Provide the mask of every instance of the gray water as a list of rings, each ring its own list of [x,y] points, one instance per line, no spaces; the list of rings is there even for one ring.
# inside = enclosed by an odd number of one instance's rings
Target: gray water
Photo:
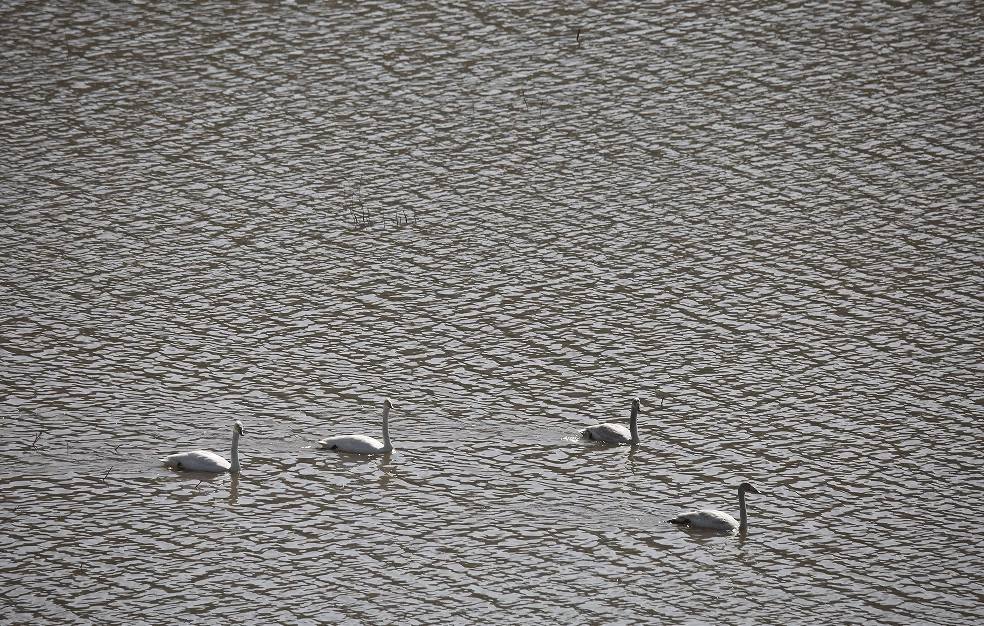
[[[982,18],[976,3],[555,3],[64,2],[0,4],[0,322],[0,624],[615,624],[970,623],[984,614],[981,542],[984,285]],[[749,532],[729,537],[681,529],[665,521],[688,508],[711,506],[737,514],[736,486],[747,479],[769,495],[749,497]],[[161,467],[162,456],[203,446],[227,456],[235,419],[244,423],[241,476],[181,474]],[[382,399],[392,398],[393,454],[371,458],[320,451],[316,439],[341,432],[380,435]],[[580,441],[579,429],[604,420],[625,423],[635,396],[642,397],[641,446],[605,447]]]

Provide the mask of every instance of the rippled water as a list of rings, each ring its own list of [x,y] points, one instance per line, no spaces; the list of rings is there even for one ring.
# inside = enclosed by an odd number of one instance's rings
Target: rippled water
[[[984,213],[982,209],[982,18],[974,3],[594,3],[425,4],[5,2],[0,9],[0,252],[1,258],[0,623],[259,623],[303,624],[969,623],[981,612],[982,365]],[[744,479],[770,494],[750,497],[747,536],[707,535],[664,523],[682,509],[708,505],[736,512],[735,486]],[[210,477],[165,470],[161,456],[202,446],[227,454],[233,419],[244,421],[243,475]],[[382,398],[392,397],[394,453],[374,459],[314,450],[317,438],[344,431],[379,434]],[[609,448],[579,442],[578,429],[599,421],[626,421],[633,396],[643,397],[642,446]]]

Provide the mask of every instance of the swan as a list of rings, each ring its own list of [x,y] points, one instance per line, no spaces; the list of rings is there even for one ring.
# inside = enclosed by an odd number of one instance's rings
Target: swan
[[[699,528],[730,532],[747,530],[747,517],[745,501],[745,493],[768,495],[757,490],[750,483],[742,483],[738,488],[738,495],[740,514],[740,521],[723,511],[705,509],[688,511],[681,514],[668,522]]]
[[[323,449],[362,454],[380,454],[392,451],[393,447],[389,439],[388,420],[389,412],[394,406],[389,399],[385,399],[383,405],[382,428],[383,442],[365,435],[342,435],[329,437],[317,442]]]
[[[200,450],[170,455],[161,460],[165,465],[172,468],[183,470],[220,473],[222,472],[239,473],[241,469],[238,451],[239,437],[245,433],[241,421],[236,421],[233,428],[231,456],[231,463],[216,453],[205,450]]]
[[[640,398],[634,398],[632,404],[629,428],[619,424],[609,423],[600,424],[586,428],[581,431],[581,436],[588,439],[615,444],[629,444],[634,445],[640,442],[637,425],[637,418],[641,403]]]

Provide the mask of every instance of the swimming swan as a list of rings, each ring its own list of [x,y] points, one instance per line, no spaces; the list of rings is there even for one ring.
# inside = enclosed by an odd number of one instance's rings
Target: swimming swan
[[[730,515],[722,511],[706,509],[687,511],[668,521],[675,524],[688,525],[694,527],[728,532],[743,531],[747,530],[747,518],[745,500],[745,493],[753,493],[763,495],[768,495],[757,490],[748,483],[742,483],[738,489],[738,494],[740,513],[740,522]]]
[[[642,402],[639,398],[632,399],[632,404],[629,428],[619,424],[605,423],[586,428],[581,431],[581,437],[613,444],[638,444],[640,440],[637,425],[637,416]]]
[[[162,461],[166,466],[177,469],[193,471],[222,473],[221,472],[239,473],[241,469],[238,452],[238,444],[240,436],[244,434],[243,424],[236,420],[233,429],[231,457],[231,463],[214,452],[203,450],[198,450],[190,452],[175,454],[165,457]]]
[[[362,454],[380,454],[392,451],[393,447],[390,441],[388,429],[388,421],[389,411],[395,406],[386,398],[383,405],[383,416],[382,425],[383,439],[382,443],[371,437],[363,435],[343,435],[330,437],[317,442],[323,449]]]

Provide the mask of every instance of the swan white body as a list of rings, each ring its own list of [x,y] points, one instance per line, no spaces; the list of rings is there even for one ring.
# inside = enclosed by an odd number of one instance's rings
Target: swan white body
[[[632,402],[631,416],[628,428],[620,424],[606,423],[588,427],[580,432],[583,438],[614,444],[627,445],[639,444],[640,440],[638,433],[637,419],[641,403],[640,399],[636,398]]]
[[[380,454],[389,452],[393,450],[388,431],[388,418],[390,409],[395,408],[387,398],[383,405],[383,413],[382,428],[383,442],[365,435],[342,435],[329,437],[317,442],[323,449],[360,454]]]
[[[241,469],[238,452],[239,437],[245,433],[241,422],[236,421],[233,428],[231,456],[231,462],[211,451],[201,450],[170,455],[161,460],[165,466],[181,470],[220,473],[224,472],[239,473]]]
[[[747,483],[742,483],[738,489],[738,494],[740,514],[740,520],[737,520],[729,514],[718,510],[703,509],[689,511],[682,513],[670,521],[671,523],[712,530],[728,532],[744,531],[747,527],[747,517],[745,501],[745,492],[765,495]]]

